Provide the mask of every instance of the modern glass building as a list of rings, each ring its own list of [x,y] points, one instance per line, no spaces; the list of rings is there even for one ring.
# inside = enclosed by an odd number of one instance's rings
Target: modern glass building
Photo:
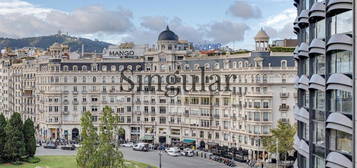
[[[307,167],[314,168],[322,168],[326,167],[337,168],[348,168],[357,167],[356,160],[356,148],[355,109],[355,82],[354,78],[355,74],[355,42],[354,38],[355,34],[355,0],[294,0],[294,4],[297,8],[298,14],[294,24],[294,30],[298,37],[299,43],[294,53],[294,57],[298,63],[298,76],[295,81],[295,86],[298,91],[298,103],[294,108],[294,112],[297,122],[298,130],[295,139],[294,147],[298,152],[297,162],[295,163],[295,167],[303,168]]]

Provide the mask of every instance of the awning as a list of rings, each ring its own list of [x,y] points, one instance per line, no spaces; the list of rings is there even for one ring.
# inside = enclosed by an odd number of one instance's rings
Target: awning
[[[181,142],[188,143],[193,143],[197,140],[191,139],[183,139],[183,141]]]
[[[141,139],[141,140],[145,140],[149,141],[153,140],[153,135],[144,135]]]

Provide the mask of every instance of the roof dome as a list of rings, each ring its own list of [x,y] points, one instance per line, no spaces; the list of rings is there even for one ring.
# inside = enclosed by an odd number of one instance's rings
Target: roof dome
[[[168,26],[165,28],[167,29],[160,33],[160,34],[158,38],[158,40],[169,40],[178,41],[178,37],[175,33],[170,30]]]
[[[268,35],[262,28],[257,34],[255,37],[255,40],[267,40],[268,41],[270,37]]]

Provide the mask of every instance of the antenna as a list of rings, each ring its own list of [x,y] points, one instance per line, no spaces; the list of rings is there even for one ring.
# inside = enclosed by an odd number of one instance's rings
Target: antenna
[[[84,55],[84,44],[82,44],[82,49],[81,54],[83,58]]]

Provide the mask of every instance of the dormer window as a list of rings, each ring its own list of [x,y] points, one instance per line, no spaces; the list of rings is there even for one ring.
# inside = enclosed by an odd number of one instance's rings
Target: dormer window
[[[83,65],[82,67],[82,71],[87,71],[87,66]]]
[[[112,72],[116,71],[116,66],[114,65],[111,66],[111,71],[114,71]]]
[[[107,66],[103,65],[102,67],[102,71],[107,71]]]

